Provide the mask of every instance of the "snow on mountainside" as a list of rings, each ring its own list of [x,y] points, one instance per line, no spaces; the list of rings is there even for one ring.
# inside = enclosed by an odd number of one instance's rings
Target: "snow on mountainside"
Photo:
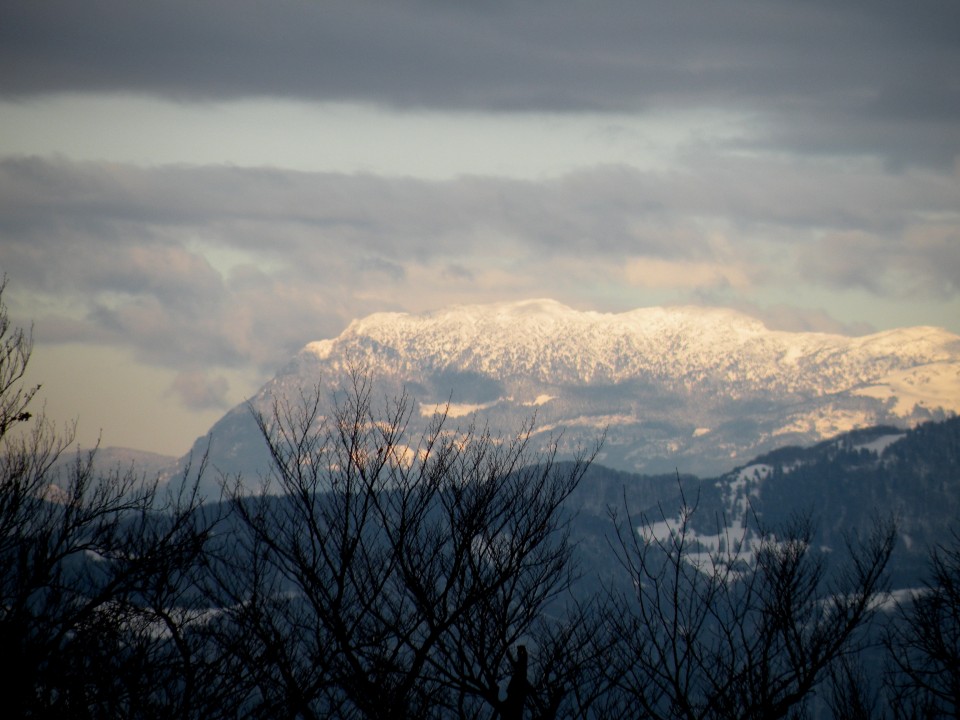
[[[542,436],[563,431],[563,450],[594,439],[607,427],[607,439],[600,462],[619,469],[644,472],[672,471],[714,475],[755,455],[786,444],[808,444],[856,427],[884,424],[911,426],[923,420],[945,418],[960,410],[960,336],[929,326],[899,329],[862,337],[771,331],[759,321],[731,310],[695,307],[645,308],[617,314],[577,311],[549,299],[455,307],[424,314],[379,313],[353,322],[339,337],[310,343],[252,401],[266,411],[273,396],[317,384],[336,389],[350,365],[369,367],[388,396],[406,389],[419,404],[414,421],[426,423],[438,407],[450,406],[450,418],[461,425],[477,418],[503,430],[515,429],[535,411]],[[212,429],[212,459],[231,471],[250,470],[252,446],[249,411],[243,407],[233,410]]]
[[[924,423],[911,430],[880,426],[853,431],[808,447],[781,447],[715,478],[682,478],[682,489],[663,484],[630,491],[631,476],[622,482],[635,506],[636,516],[651,520],[642,531],[664,542],[680,529],[684,508],[697,507],[686,529],[686,538],[692,549],[691,560],[707,562],[713,553],[735,550],[747,561],[760,544],[759,528],[775,532],[810,513],[817,548],[838,550],[855,535],[868,533],[877,519],[896,518],[899,542],[889,569],[896,583],[917,586],[930,549],[939,543],[949,543],[960,511],[960,417],[944,421]],[[607,494],[606,501],[616,505],[616,494]]]
[[[361,357],[375,361],[394,360],[396,373],[413,375],[434,369],[452,368],[502,378],[521,376],[550,384],[610,384],[645,376],[687,388],[711,382],[723,385],[723,392],[759,388],[789,392],[814,388],[824,394],[848,389],[918,365],[957,361],[959,338],[936,328],[909,328],[853,339],[837,335],[768,331],[761,322],[730,310],[693,307],[640,309],[620,314],[580,313],[549,299],[462,307],[421,315],[382,312],[352,323],[339,338],[312,343],[305,348],[322,359]]]

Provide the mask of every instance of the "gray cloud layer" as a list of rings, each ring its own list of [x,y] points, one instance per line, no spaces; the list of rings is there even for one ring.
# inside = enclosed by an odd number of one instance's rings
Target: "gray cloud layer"
[[[95,340],[133,346],[144,361],[185,370],[176,389],[197,406],[209,406],[224,394],[223,382],[191,368],[239,367],[251,363],[272,370],[305,342],[338,333],[352,317],[389,308],[420,309],[441,303],[546,295],[590,305],[593,291],[651,287],[685,292],[689,298],[733,287],[744,297],[771,285],[792,286],[799,298],[817,288],[860,288],[884,297],[951,299],[960,294],[960,185],[955,177],[932,172],[874,173],[769,159],[740,159],[654,174],[620,167],[594,168],[545,182],[468,177],[447,181],[220,167],[144,167],[30,158],[0,159],[0,268],[33,297],[58,299],[72,307],[34,314],[42,341]],[[778,307],[770,311],[783,326],[837,330],[829,318]]]
[[[960,5],[952,0],[924,0],[914,3],[855,0],[772,3],[762,0],[638,3],[631,0],[472,3],[323,1],[177,0],[168,2],[13,0],[5,3],[0,24],[0,96],[17,97],[60,91],[136,92],[185,99],[222,99],[257,96],[369,102],[394,106],[462,110],[634,111],[649,108],[723,108],[755,114],[761,127],[750,143],[811,153],[874,154],[896,165],[949,165],[960,152],[960,43],[956,42]]]

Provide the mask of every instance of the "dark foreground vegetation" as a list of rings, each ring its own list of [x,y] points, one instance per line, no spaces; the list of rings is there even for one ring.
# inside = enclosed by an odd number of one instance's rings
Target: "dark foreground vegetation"
[[[223,497],[202,502],[195,489],[207,469],[202,459],[166,484],[148,483],[131,469],[99,474],[92,454],[79,455],[66,473],[56,469],[73,438],[29,410],[34,391],[21,383],[31,350],[30,335],[11,327],[0,302],[0,641],[7,668],[0,680],[6,717],[173,718],[940,718],[960,715],[960,538],[955,536],[929,553],[926,586],[896,600],[888,595],[887,569],[897,537],[896,521],[879,518],[827,552],[816,541],[816,516],[803,513],[766,528],[756,514],[747,529],[727,532],[716,547],[705,547],[694,532],[698,501],[679,482],[680,512],[635,516],[626,494],[605,519],[605,545],[582,553],[572,500],[598,448],[588,448],[572,463],[528,450],[533,426],[503,437],[478,428],[454,429],[439,415],[427,433],[411,442],[404,431],[412,407],[405,396],[382,405],[373,399],[371,378],[356,372],[330,404],[314,390],[258,419],[274,463],[268,478],[222,477]],[[268,483],[268,493],[249,495],[246,484]]]

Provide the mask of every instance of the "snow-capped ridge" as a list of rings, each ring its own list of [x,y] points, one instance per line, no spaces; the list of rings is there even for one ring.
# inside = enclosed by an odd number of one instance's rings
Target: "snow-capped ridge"
[[[757,319],[731,309],[694,306],[640,308],[618,313],[577,310],[551,299],[447,307],[426,313],[383,312],[354,320],[339,336],[309,343],[253,399],[254,406],[269,414],[276,397],[298,398],[298,390],[320,385],[330,397],[350,384],[345,374],[359,367],[375,379],[377,400],[405,394],[413,403],[410,433],[420,432],[438,408],[447,407],[452,425],[487,425],[508,433],[536,416],[534,440],[546,446],[552,437],[562,438],[561,455],[606,437],[599,462],[617,469],[650,473],[679,472],[710,476],[781,446],[811,444],[856,428],[889,424],[895,431],[960,413],[960,337],[937,328],[904,328],[858,337],[832,334],[770,330]],[[225,468],[252,454],[260,439],[239,427],[250,414],[245,407],[223,421],[237,427],[229,451],[237,460],[221,459]]]
[[[640,377],[685,384],[726,383],[740,387],[776,385],[781,392],[793,392],[816,386],[825,394],[861,387],[861,394],[877,394],[869,389],[870,384],[888,375],[932,363],[957,362],[960,337],[935,328],[907,328],[854,338],[823,333],[771,331],[758,320],[733,310],[692,306],[640,308],[620,313],[581,312],[553,300],[540,299],[484,305],[459,305],[418,315],[398,312],[378,313],[353,321],[338,338],[311,343],[303,350],[324,361],[334,356],[361,357],[401,374],[433,369],[468,371],[499,379],[530,375],[542,382],[613,384]]]

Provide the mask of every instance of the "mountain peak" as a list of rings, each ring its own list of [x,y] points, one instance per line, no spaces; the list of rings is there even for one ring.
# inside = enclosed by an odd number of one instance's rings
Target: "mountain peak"
[[[498,379],[525,375],[543,382],[617,383],[646,375],[694,385],[712,378],[719,382],[774,384],[783,390],[817,383],[823,392],[837,392],[875,379],[878,371],[893,372],[929,362],[955,359],[957,337],[931,327],[894,331],[857,338],[822,333],[771,331],[756,319],[733,310],[690,306],[641,308],[620,313],[579,311],[550,299],[535,299],[482,305],[461,305],[420,314],[378,313],[354,321],[338,338],[309,344],[304,350],[325,361],[336,355],[368,361],[403,374],[441,369],[474,372]],[[819,373],[827,357],[834,368],[825,376]]]
[[[443,406],[455,422],[478,421],[506,431],[516,430],[535,410],[543,439],[560,430],[569,448],[607,434],[601,462],[618,469],[648,472],[720,473],[740,461],[785,444],[810,444],[855,428],[882,424],[908,427],[925,420],[942,419],[960,411],[960,337],[936,328],[904,328],[856,338],[824,333],[771,331],[758,320],[734,310],[693,306],[640,308],[618,313],[581,311],[546,298],[478,305],[459,305],[423,313],[378,313],[353,321],[338,337],[310,343],[252,401],[266,413],[276,396],[320,383],[331,392],[342,386],[347,368],[365,367],[378,384],[381,398],[405,392],[415,401],[412,433]]]

